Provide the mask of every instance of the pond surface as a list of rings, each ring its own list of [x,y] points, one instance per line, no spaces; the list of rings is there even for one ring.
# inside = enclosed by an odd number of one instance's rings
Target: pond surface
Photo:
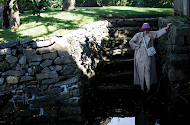
[[[189,119],[189,115],[188,115],[184,112],[181,114],[173,113],[169,112],[169,102],[170,101],[166,102],[162,89],[157,93],[155,94],[157,86],[155,86],[150,93],[146,93],[139,89],[127,90],[126,89],[122,90],[100,90],[96,93],[94,93],[92,97],[89,98],[89,103],[86,103],[85,108],[88,121],[87,121],[86,125],[181,125],[186,124],[188,119]],[[180,105],[181,107],[186,106],[188,111],[190,111],[186,104],[184,105]]]

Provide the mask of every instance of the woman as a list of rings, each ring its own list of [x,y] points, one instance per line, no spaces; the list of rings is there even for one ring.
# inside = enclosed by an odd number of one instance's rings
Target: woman
[[[167,24],[167,27],[165,27],[161,29],[158,31],[153,31],[148,23],[145,23],[142,25],[141,32],[135,34],[135,35],[129,42],[129,44],[134,51],[135,49],[134,56],[134,85],[140,85],[142,90],[144,90],[144,78],[145,80],[147,91],[148,93],[150,90],[150,85],[156,83],[157,83],[157,77],[155,60],[155,56],[148,56],[147,51],[145,47],[145,42],[147,48],[152,47],[154,44],[154,39],[159,37],[166,33],[167,29],[170,27],[171,23]],[[143,38],[143,36],[145,41],[144,43]]]

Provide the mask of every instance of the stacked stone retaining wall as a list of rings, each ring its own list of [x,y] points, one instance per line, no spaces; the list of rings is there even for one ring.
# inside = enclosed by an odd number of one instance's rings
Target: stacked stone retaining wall
[[[48,38],[41,37],[37,38],[5,43],[0,43],[0,102],[1,111],[0,118],[0,123],[7,124],[40,124],[44,123],[65,124],[83,123],[87,121],[82,113],[82,97],[83,93],[82,89],[84,84],[88,83],[88,79],[95,75],[94,69],[99,60],[101,60],[101,56],[99,46],[102,38],[108,35],[108,21],[98,21],[75,30],[63,36],[56,36]]]
[[[170,82],[171,92],[171,98],[172,106],[174,107],[178,105],[179,104],[183,104],[184,107],[186,107],[185,104],[189,105],[188,104],[190,101],[190,96],[189,92],[190,88],[190,60],[190,25],[183,22],[177,19],[169,18],[159,18],[158,24],[160,28],[161,27],[166,26],[167,23],[172,23],[172,25],[166,34],[159,39],[159,47],[162,59],[159,61],[161,61],[163,74],[164,74],[169,77],[168,78]],[[186,109],[184,108],[184,110],[176,108],[172,109],[176,111],[174,112],[179,112],[184,113]]]

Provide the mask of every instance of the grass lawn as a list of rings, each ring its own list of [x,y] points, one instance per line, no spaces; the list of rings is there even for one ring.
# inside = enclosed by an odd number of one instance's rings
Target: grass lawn
[[[173,15],[175,9],[171,8],[145,8],[139,7],[117,6],[106,6],[104,7],[78,7],[77,10],[69,11],[61,11],[61,7],[60,9],[50,10],[46,10],[41,12],[41,17],[33,16],[30,12],[24,13],[20,15],[21,25],[19,29],[15,30],[10,30],[8,29],[4,30],[0,28],[0,42],[13,41],[23,40],[23,39],[40,37],[45,36],[49,36],[63,34],[67,33],[70,30],[77,28],[89,23],[97,20],[102,17],[123,16],[131,16],[139,16],[137,17],[144,16],[156,16]]]

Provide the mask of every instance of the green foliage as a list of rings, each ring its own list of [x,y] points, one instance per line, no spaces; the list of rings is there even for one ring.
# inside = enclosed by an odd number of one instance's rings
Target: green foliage
[[[0,3],[4,3],[8,1],[6,0],[0,0]]]
[[[47,8],[50,4],[47,0],[18,0],[18,6],[20,11],[23,12],[27,10],[31,10],[33,15],[41,16],[40,15],[40,11]]]
[[[134,6],[149,7],[154,7],[165,8],[169,8],[167,7],[172,8],[174,6],[173,1],[174,0],[93,0],[96,1],[99,6]],[[84,4],[88,1],[92,1],[90,0],[76,0],[76,6],[86,6],[86,4]]]
[[[63,4],[63,0],[50,0],[48,1],[51,8],[61,8]]]

